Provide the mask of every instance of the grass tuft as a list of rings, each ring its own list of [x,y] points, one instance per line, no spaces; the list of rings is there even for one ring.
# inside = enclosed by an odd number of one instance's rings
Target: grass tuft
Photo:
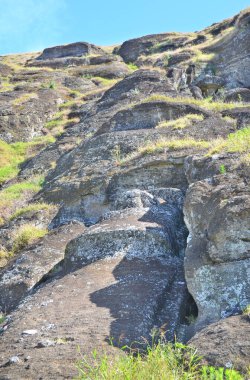
[[[54,207],[55,206],[46,203],[40,202],[42,203],[36,203],[30,204],[15,211],[15,213],[11,215],[10,219],[11,221],[21,216],[23,216],[27,214],[32,213],[38,212],[43,210],[44,211],[48,211],[53,209]]]
[[[195,123],[199,121],[203,121],[204,120],[204,116],[200,114],[201,115],[195,114],[189,114],[187,115],[174,120],[164,121],[159,123],[156,128],[162,128],[171,127],[174,129],[182,129],[190,126]]]
[[[36,226],[29,223],[28,223],[21,226],[16,230],[14,238],[12,252],[15,253],[19,252],[19,251],[35,241],[40,238],[46,235],[48,231],[45,229]]]

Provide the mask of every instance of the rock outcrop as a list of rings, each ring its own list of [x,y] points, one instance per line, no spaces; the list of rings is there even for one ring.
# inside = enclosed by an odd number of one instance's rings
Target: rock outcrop
[[[43,53],[36,59],[40,60],[53,59],[57,58],[72,57],[79,57],[91,54],[98,54],[103,53],[102,49],[92,44],[90,44],[86,42],[79,42],[75,43],[72,43],[67,45],[59,46],[52,47],[44,49]]]
[[[0,240],[0,312],[4,315],[0,319],[0,378],[8,380],[41,378],[45,380],[70,379],[76,375],[77,346],[87,356],[95,349],[120,355],[119,346],[149,342],[156,331],[163,333],[168,340],[179,339],[195,346],[206,364],[237,368],[244,372],[249,362],[249,317],[242,312],[250,304],[249,281],[250,257],[250,195],[249,190],[250,132],[249,13],[248,9],[233,17],[196,33],[168,33],[147,36],[127,41],[113,51],[83,42],[45,49],[43,53],[0,57],[0,155]]]

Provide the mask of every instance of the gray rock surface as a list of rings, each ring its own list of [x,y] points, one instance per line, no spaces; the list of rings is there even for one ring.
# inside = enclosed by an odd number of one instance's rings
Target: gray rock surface
[[[184,209],[185,221],[189,231],[189,235],[185,257],[185,274],[188,287],[196,302],[199,312],[196,324],[198,329],[221,318],[227,317],[244,308],[249,302],[249,278],[248,274],[250,266],[249,243],[250,232],[249,227],[250,210],[249,205],[249,188],[245,183],[244,178],[228,174],[217,176],[196,182],[190,186],[187,192]]]
[[[192,338],[189,343],[197,349],[199,355],[203,355],[203,363],[220,367],[231,368],[237,369],[245,372],[246,369],[249,363],[250,351],[250,321],[248,316],[236,316],[221,320],[218,322],[210,325]]]

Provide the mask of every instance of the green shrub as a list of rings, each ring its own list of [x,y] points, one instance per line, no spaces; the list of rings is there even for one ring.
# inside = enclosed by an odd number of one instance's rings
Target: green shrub
[[[47,230],[28,223],[19,227],[15,233],[13,244],[12,252],[15,253],[19,251],[24,248],[31,243],[47,234]]]

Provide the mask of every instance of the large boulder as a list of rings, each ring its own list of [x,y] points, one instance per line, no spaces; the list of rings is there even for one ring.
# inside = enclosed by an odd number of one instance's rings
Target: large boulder
[[[58,58],[71,57],[78,57],[85,56],[89,54],[97,54],[104,53],[102,49],[101,48],[89,43],[85,42],[75,42],[77,43],[73,43],[66,45],[62,45],[48,48],[44,49],[43,53],[39,56],[38,55],[37,60],[42,60]]]
[[[12,313],[10,323],[6,323],[2,340],[3,349],[0,358],[0,374],[5,377],[8,372],[15,378],[23,379],[40,375],[51,379],[72,378],[76,373],[75,362],[77,346],[81,347],[81,354],[88,354],[96,348],[114,352],[114,347],[109,347],[108,343],[111,338],[114,346],[149,341],[155,328],[160,328],[166,332],[168,338],[173,339],[174,334],[182,334],[185,321],[192,305],[185,283],[183,269],[183,253],[187,231],[184,226],[181,209],[184,195],[177,189],[158,189],[154,195],[136,189],[129,192],[121,194],[113,200],[114,210],[105,216],[101,223],[88,229],[67,245],[64,263],[65,275],[44,284],[20,305],[19,309]],[[14,355],[18,357],[18,365],[12,364],[11,359]],[[65,299],[68,305],[65,310]]]
[[[224,100],[227,102],[250,102],[250,89],[246,88],[236,88],[226,92],[225,95]]]
[[[215,176],[192,184],[188,189],[185,202],[184,211],[186,224],[189,230],[189,235],[185,259],[185,274],[188,287],[196,302],[199,312],[196,326],[197,330],[208,324],[238,312],[250,303],[250,285],[249,280],[250,258],[249,244],[250,238],[249,222],[250,214],[250,199],[249,188],[245,184],[244,178],[228,173],[228,174]]]
[[[124,42],[118,50],[117,52],[127,63],[136,61],[139,56],[143,54],[148,54],[152,53],[165,51],[170,50],[174,50],[184,46],[188,43],[190,37],[184,34],[172,33],[163,33],[161,34],[155,34],[129,40]]]
[[[37,285],[63,260],[65,248],[69,241],[84,231],[85,226],[78,224],[70,224],[53,231],[42,239],[36,244],[24,250],[16,257],[1,271],[0,278],[0,311],[7,313],[13,310],[28,293]]]
[[[135,105],[129,108],[118,112],[108,123],[104,124],[98,132],[101,133],[111,131],[131,130],[142,129],[146,129],[155,128],[160,122],[172,120],[179,118],[188,114],[194,114],[206,116],[211,116],[211,113],[202,109],[198,106],[175,102],[159,101],[156,100]]]
[[[245,373],[249,365],[250,351],[250,318],[247,316],[235,316],[221,320],[218,322],[210,325],[195,335],[188,343],[197,349],[198,354],[202,356],[202,360],[205,365],[211,365],[221,367],[237,369]]]

